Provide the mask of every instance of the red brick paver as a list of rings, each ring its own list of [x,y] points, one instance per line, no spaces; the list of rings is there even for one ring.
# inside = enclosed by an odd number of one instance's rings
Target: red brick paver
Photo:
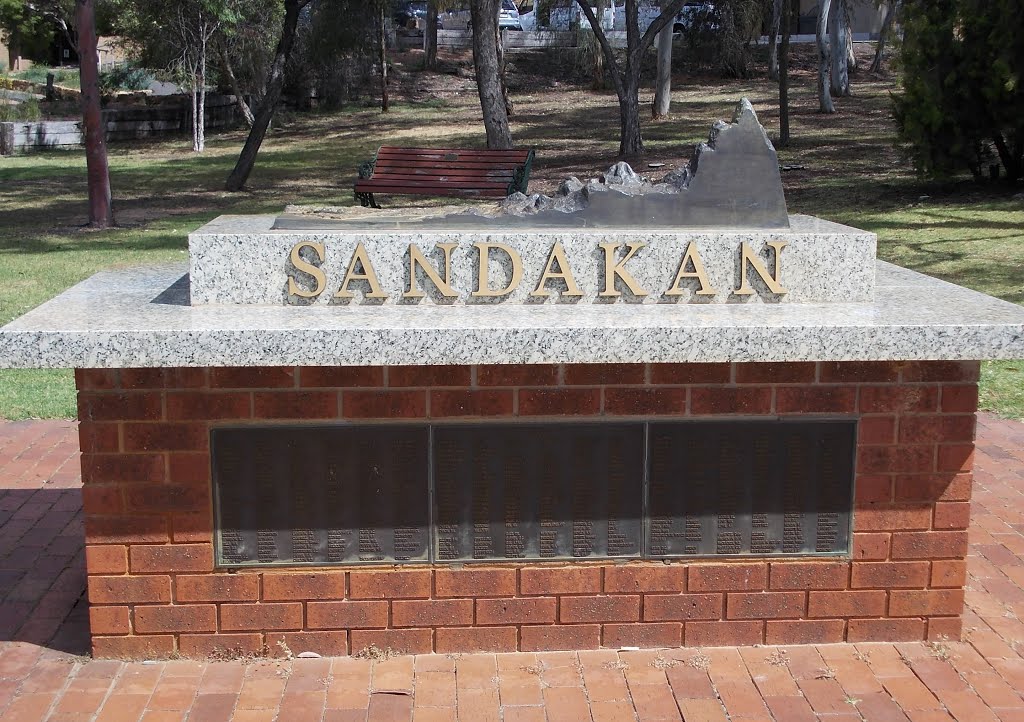
[[[230,720],[254,722],[406,720],[456,722],[654,721],[867,720],[910,722],[1024,720],[1024,430],[1024,425],[983,415],[979,419],[963,642],[945,642],[939,629],[932,643],[833,645],[816,646],[422,656],[385,659],[267,659],[247,661],[187,660],[128,662],[89,659],[76,428],[73,422],[0,422],[0,718],[3,722],[52,721],[191,722]],[[964,569],[952,565],[932,571],[957,586]]]

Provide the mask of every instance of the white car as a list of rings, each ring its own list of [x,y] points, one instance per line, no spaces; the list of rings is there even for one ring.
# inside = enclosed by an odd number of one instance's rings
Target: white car
[[[520,16],[517,8],[513,0],[502,0],[498,23],[500,29],[504,29],[520,31],[523,30],[520,20]]]
[[[438,17],[438,28],[446,30],[472,30],[472,25],[470,13],[466,8],[459,8],[440,13]],[[519,31],[523,30],[518,10],[513,0],[502,0],[498,18],[499,29],[505,29]]]

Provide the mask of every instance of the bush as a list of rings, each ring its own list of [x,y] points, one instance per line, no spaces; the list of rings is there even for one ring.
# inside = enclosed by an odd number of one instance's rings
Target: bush
[[[52,72],[54,75],[54,80],[55,84],[75,88],[79,87],[79,72],[77,68],[69,69],[65,69],[57,68],[53,69],[38,65],[27,70],[18,72],[12,75],[18,79],[41,85],[45,85],[47,81],[47,75]]]
[[[32,122],[41,120],[43,116],[39,103],[36,99],[32,98],[23,102],[12,105],[0,104],[0,122]]]
[[[147,90],[155,80],[155,76],[145,69],[128,63],[118,65],[108,71],[101,73],[100,84],[102,92],[109,93],[119,91],[134,91]]]
[[[1024,0],[937,0],[927,3],[904,3],[903,12],[904,39],[898,59],[902,68],[902,92],[894,96],[894,110],[901,148],[922,175],[944,178],[968,169],[976,179],[1001,175],[1013,181],[1024,177],[1024,37],[1020,32],[1020,18],[1024,13]]]

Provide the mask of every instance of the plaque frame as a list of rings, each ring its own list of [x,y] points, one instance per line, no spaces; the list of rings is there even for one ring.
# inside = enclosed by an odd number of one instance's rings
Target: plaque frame
[[[730,417],[686,418],[653,416],[549,419],[473,419],[446,421],[375,420],[364,422],[226,424],[210,427],[211,487],[213,515],[214,568],[226,570],[277,568],[452,565],[565,562],[600,562],[616,564],[637,561],[668,561],[742,559],[849,558],[852,553],[854,494],[859,417],[833,415],[817,417]],[[218,476],[218,433],[225,431],[293,431],[368,430],[387,427],[426,430],[426,542],[425,558],[401,559],[348,560],[339,562],[281,560],[234,563],[225,560],[222,533],[223,494]],[[545,426],[585,427],[604,426],[636,426],[642,428],[639,539],[639,555],[542,556],[439,559],[437,552],[437,518],[436,447],[435,430],[441,428],[471,428],[500,430],[509,427],[540,427]],[[717,426],[722,428],[749,424],[774,426],[825,425],[845,426],[850,436],[849,466],[840,467],[849,477],[847,511],[839,514],[838,527],[840,537],[845,539],[845,547],[832,550],[767,553],[724,553],[704,552],[692,554],[653,553],[651,549],[651,427]]]

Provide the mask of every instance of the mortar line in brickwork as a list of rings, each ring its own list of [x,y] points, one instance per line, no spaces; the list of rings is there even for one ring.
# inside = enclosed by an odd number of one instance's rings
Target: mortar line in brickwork
[[[386,365],[382,367],[382,375],[381,388],[390,388],[389,367]]]
[[[470,388],[478,388],[478,365],[474,364],[470,366]]]
[[[729,381],[727,382],[731,385],[735,385],[737,382],[738,369],[737,368],[738,364],[736,362],[732,362],[730,365]]]
[[[556,386],[565,386],[565,379],[566,375],[565,364],[558,364],[557,370],[556,381]]]
[[[821,383],[822,379],[822,362],[818,361],[819,362],[815,362],[815,372],[814,377],[812,383]]]

